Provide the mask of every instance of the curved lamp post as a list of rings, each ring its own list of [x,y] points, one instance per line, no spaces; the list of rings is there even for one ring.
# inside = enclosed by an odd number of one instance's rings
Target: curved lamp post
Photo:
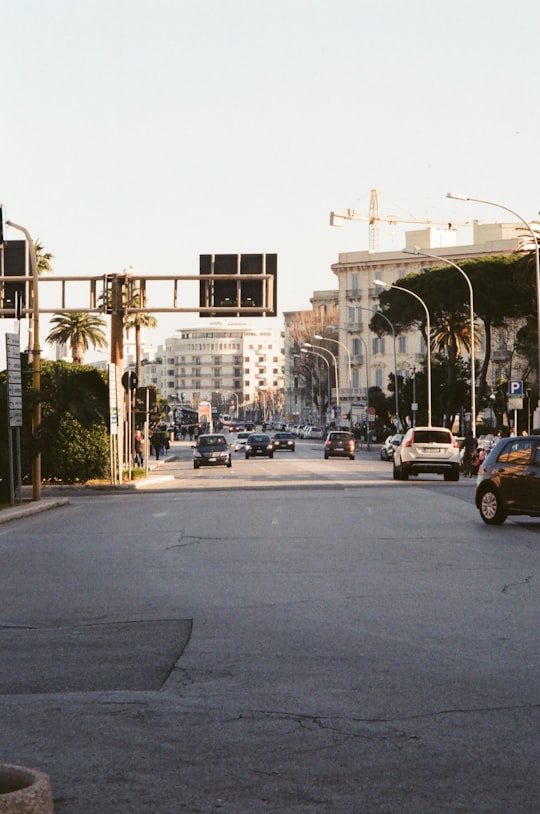
[[[333,360],[334,366],[335,377],[336,395],[336,406],[340,407],[339,385],[338,368],[337,360],[335,355],[328,349],[323,346],[310,344],[312,343],[305,342],[304,345],[307,348],[316,348],[320,350],[323,350],[330,354]],[[330,393],[329,395],[329,406],[330,404]]]
[[[302,347],[300,350],[301,353],[314,355],[324,360],[327,366],[327,377],[328,385],[330,385],[330,364],[328,360],[324,355],[312,350],[310,350],[306,347]],[[322,411],[322,403],[321,406],[320,415],[321,425],[323,420]],[[328,394],[328,403],[330,406],[330,391]],[[319,386],[319,395],[322,400],[321,391]]]
[[[393,288],[409,294],[419,301],[425,310],[426,318],[427,342],[427,370],[428,422],[428,426],[432,426],[432,413],[431,390],[431,326],[429,312],[426,304],[423,299],[414,292],[400,286],[393,284],[386,283],[380,280],[374,280],[374,285],[386,288]]]
[[[385,314],[378,310],[375,315],[370,308],[368,308],[361,306],[355,306],[360,309],[370,313],[372,317],[377,315],[384,319],[388,324],[392,332],[393,340],[394,373],[395,379],[395,412],[397,424],[397,429],[399,429],[399,425],[402,423],[399,415],[399,396],[398,373],[397,366],[396,343],[396,332],[393,324]],[[366,347],[366,344],[362,337],[359,337]]]
[[[472,415],[471,428],[473,436],[476,437],[476,399],[475,340],[474,309],[474,297],[472,284],[469,278],[462,268],[450,259],[427,253],[415,246],[414,250],[403,249],[403,253],[412,254],[429,258],[446,263],[459,271],[464,278],[468,286],[469,292],[470,325],[471,343],[470,357],[471,373],[471,411]]]
[[[337,344],[344,349],[347,356],[348,365],[349,391],[349,397],[352,390],[352,372],[351,357],[348,349],[346,345],[338,340],[329,337],[325,337],[321,335],[314,335],[313,339],[314,338],[318,340],[329,341]]]
[[[538,351],[538,385],[540,389],[540,251],[539,238],[529,222],[514,210],[504,205],[495,202],[468,196],[461,193],[449,192],[446,197],[451,199],[474,202],[493,206],[508,212],[520,220],[529,231],[533,239],[535,247],[535,265],[536,283],[537,305]],[[540,392],[539,394],[538,408],[540,412]]]

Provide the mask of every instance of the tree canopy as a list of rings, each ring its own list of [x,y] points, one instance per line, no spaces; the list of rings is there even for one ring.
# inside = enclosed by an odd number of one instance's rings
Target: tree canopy
[[[426,313],[420,302],[406,293],[395,288],[382,291],[380,298],[383,313],[394,325],[397,332],[417,327],[425,338],[447,363],[447,407],[445,414],[450,415],[457,379],[457,363],[470,348],[470,314],[469,289],[458,270],[445,264],[420,271],[400,279],[396,284],[420,297],[426,304],[430,317],[431,337],[427,337]],[[522,319],[524,323],[517,348],[527,357],[531,371],[537,369],[535,345],[536,307],[536,289],[534,267],[528,256],[520,255],[493,255],[462,261],[460,267],[470,280],[473,290],[475,320],[479,320],[483,328],[485,353],[479,371],[475,371],[479,400],[484,397],[487,389],[486,380],[491,356],[492,328],[504,326],[510,319]],[[375,315],[369,326],[380,335],[390,332],[389,325]]]

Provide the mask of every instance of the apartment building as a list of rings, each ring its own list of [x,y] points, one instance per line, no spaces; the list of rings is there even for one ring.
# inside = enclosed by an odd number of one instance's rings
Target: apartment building
[[[166,339],[164,345],[159,346],[153,359],[144,359],[142,368],[143,386],[156,385],[161,395],[173,402],[182,401],[196,408],[200,401],[210,401],[218,412],[241,412],[264,403],[272,413],[282,407],[284,384],[284,363],[282,345],[282,338],[269,329],[252,329],[245,324],[216,321],[204,325],[179,330],[176,335]]]
[[[332,265],[332,271],[337,277],[339,289],[339,342],[349,349],[349,357],[340,354],[340,379],[345,382],[349,360],[353,398],[359,395],[365,398],[366,387],[376,386],[387,391],[389,376],[397,368],[398,375],[408,379],[414,366],[424,364],[426,349],[420,333],[413,330],[401,333],[395,337],[395,348],[392,336],[376,337],[369,330],[369,322],[377,309],[381,288],[374,283],[378,280],[388,284],[399,283],[400,278],[437,265],[444,266],[444,259],[438,263],[437,257],[449,259],[457,264],[466,260],[491,254],[511,254],[519,248],[522,229],[518,224],[486,224],[474,223],[472,244],[459,246],[455,244],[457,232],[451,229],[429,228],[407,232],[405,248],[410,251],[417,249],[429,253],[432,257],[396,252],[373,253],[366,251],[340,254],[338,262]],[[507,371],[512,350],[507,329],[501,329],[495,338],[498,350],[494,355],[492,375],[494,380]]]

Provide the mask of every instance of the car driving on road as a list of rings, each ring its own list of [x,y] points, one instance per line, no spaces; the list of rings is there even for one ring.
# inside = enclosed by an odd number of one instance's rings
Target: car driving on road
[[[280,431],[275,433],[273,437],[273,442],[274,450],[281,450],[279,449],[289,450],[293,452],[295,451],[295,439],[291,432]]]
[[[425,473],[442,474],[445,481],[458,481],[460,472],[460,452],[459,443],[448,428],[424,426],[409,429],[405,434],[400,444],[394,452],[393,467],[393,479],[398,480],[407,480],[410,475],[415,476]]]
[[[393,460],[394,452],[397,447],[401,442],[403,438],[403,433],[399,433],[387,437],[385,441],[381,447],[380,454],[381,460],[389,461]]]
[[[517,515],[540,516],[540,436],[521,436],[501,440],[490,452],[480,465],[477,477],[475,500],[476,505],[484,522],[491,525],[502,524],[509,515]]]
[[[352,433],[344,431],[330,431],[327,436],[324,446],[324,460],[333,457],[347,457],[351,460],[355,460],[355,441]]]
[[[273,459],[274,451],[274,447],[271,439],[269,435],[260,433],[261,434],[254,433],[249,436],[244,447],[246,459],[257,456],[266,456]]]
[[[220,434],[203,434],[198,437],[197,442],[193,447],[193,465],[196,470],[201,466],[213,466],[222,465],[230,468],[232,464],[231,459],[231,453],[224,435]]]

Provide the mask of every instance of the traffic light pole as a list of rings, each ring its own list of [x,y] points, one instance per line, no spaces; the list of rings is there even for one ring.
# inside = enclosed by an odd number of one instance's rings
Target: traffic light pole
[[[32,424],[32,434],[36,433],[41,423],[41,403],[40,399],[41,377],[41,354],[39,334],[39,300],[37,263],[33,241],[27,229],[8,220],[7,225],[23,233],[27,242],[33,284],[32,291],[33,334],[32,351],[33,388],[36,394],[36,401],[33,409]],[[39,501],[41,497],[41,453],[37,452],[32,461],[32,500]]]

